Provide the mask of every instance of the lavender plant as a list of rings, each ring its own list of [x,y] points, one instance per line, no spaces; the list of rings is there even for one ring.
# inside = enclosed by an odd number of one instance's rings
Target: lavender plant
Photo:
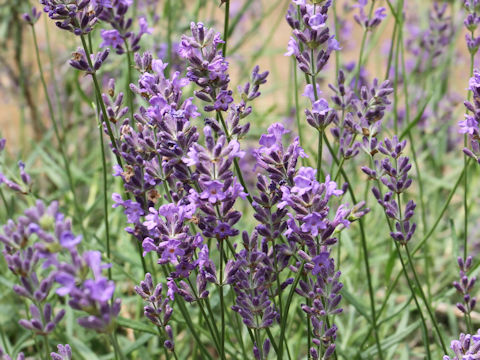
[[[0,263],[0,358],[5,359],[349,359],[475,359],[478,355],[476,298],[478,191],[477,169],[469,164],[479,160],[480,73],[476,69],[478,1],[443,2],[295,0],[251,1],[40,0],[36,3],[4,1],[11,11],[0,10],[0,88],[7,89],[5,99],[19,104],[20,125],[18,142],[4,126],[0,143],[0,239],[3,257]],[[465,83],[469,82],[464,120],[458,106]],[[463,163],[458,156],[464,136]]]

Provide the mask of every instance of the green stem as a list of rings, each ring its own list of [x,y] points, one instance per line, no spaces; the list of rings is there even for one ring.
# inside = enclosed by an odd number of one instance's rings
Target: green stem
[[[424,343],[427,353],[427,359],[431,359],[430,347],[428,340],[428,333],[427,329],[428,329],[424,316],[417,298],[412,284],[407,272],[406,265],[404,261],[397,241],[393,240],[396,248],[397,254],[400,260],[402,266],[402,270],[406,279],[413,298],[421,318],[423,337],[424,335]]]
[[[230,4],[230,0],[225,0],[225,7],[224,26],[224,41],[222,50],[222,54],[225,58],[227,55],[227,45],[229,34],[229,20]]]
[[[122,161],[119,154],[119,150],[114,136],[106,109],[105,105],[102,98],[102,92],[95,72],[92,72],[91,74],[97,98],[99,102],[103,117],[105,123],[107,127],[107,132],[113,147],[115,150],[115,155],[118,165],[123,168]],[[82,43],[83,49],[84,49],[88,64],[91,69],[93,69],[93,65],[90,57],[90,53],[84,35],[80,36]]]
[[[220,336],[217,327],[215,323],[215,318],[209,304],[208,299],[204,299],[206,306],[207,304],[207,309],[211,318],[212,324],[211,324],[203,306],[202,305],[201,300],[198,296],[192,283],[190,279],[186,279],[193,293],[202,315],[208,327],[216,348],[219,354],[222,355],[220,343],[219,344]],[[221,358],[224,359],[224,357]]]
[[[276,354],[280,353],[279,352],[279,349],[277,343],[276,345],[275,339],[272,333],[271,332],[270,328],[265,328],[265,329],[270,340],[270,342]],[[262,345],[263,347],[263,344]]]
[[[321,181],[322,175],[322,165],[323,145],[323,135],[324,133],[323,128],[322,130],[318,130],[318,137],[319,135],[318,142],[317,161],[317,172],[316,177],[317,181]]]
[[[234,330],[237,332],[238,341],[239,341],[243,357],[244,359],[248,358],[243,339],[242,332],[242,328],[240,320],[240,315],[236,312],[231,311],[233,312],[229,312],[229,314],[232,314],[234,318],[235,322]],[[231,303],[235,303],[235,297],[232,291],[230,292],[231,296]]]
[[[225,240],[220,240],[220,270],[219,274],[220,276],[219,293],[220,297],[221,317],[221,330],[220,347],[221,355],[224,360],[225,356],[225,306],[224,302],[223,283],[223,273],[224,253],[223,244]]]
[[[50,354],[48,338],[47,334],[42,336],[43,339],[45,355],[45,360],[49,360],[50,358]]]
[[[276,250],[275,245],[272,245],[273,251],[274,261],[274,265],[276,277],[276,281],[278,294],[278,303],[279,313],[283,316],[282,296],[280,279],[278,267],[277,254]],[[276,352],[280,359],[284,358],[283,357],[283,343],[279,343],[279,348]],[[288,352],[288,343],[289,342],[285,341],[285,345]]]
[[[103,117],[104,122],[106,125],[109,138],[112,145],[114,149],[114,154],[118,165],[123,169],[123,164],[121,159],[120,154],[111,126],[106,110],[105,104],[102,98],[102,94],[100,86],[95,72],[91,73],[97,100],[100,105],[101,110]],[[80,36],[82,43],[83,49],[84,49],[88,64],[91,69],[93,69],[92,60],[91,62],[90,53],[86,42],[85,35]],[[144,274],[148,273],[145,260],[143,256],[143,250],[140,242],[136,241],[137,245],[137,248],[140,259],[144,273]],[[129,194],[126,195],[129,196]]]
[[[466,176],[466,169],[470,162],[472,158],[469,158],[464,166],[462,171],[453,188],[450,192],[444,205],[441,210],[432,227],[428,233],[424,237],[413,249],[412,253],[414,256],[423,245],[431,236],[434,232],[449,205],[451,200],[463,177]]]
[[[299,142],[301,147],[304,148],[303,144],[302,129],[300,119],[299,105],[298,84],[298,80],[297,69],[296,60],[294,57],[293,59],[294,82],[294,86],[295,108],[295,113],[297,125],[297,129],[299,138]]]
[[[255,341],[256,345],[260,355],[260,360],[264,360],[263,351],[263,347],[261,341],[259,330],[256,328],[254,329]]]
[[[110,242],[109,219],[108,193],[107,173],[107,169],[106,156],[104,146],[102,131],[102,127],[99,120],[100,143],[102,162],[103,184],[103,191],[104,213],[105,232],[106,238],[106,244],[107,258],[111,264],[112,261],[111,254]],[[112,280],[112,271],[110,266],[108,269],[108,276],[109,280]]]
[[[411,255],[409,248],[408,250],[408,245],[405,246],[411,269],[413,273],[416,285],[420,293],[422,299],[426,306],[427,310],[436,332],[442,347],[444,354],[448,353],[447,347],[446,347],[441,333],[438,326],[436,319],[428,302],[425,296],[425,294],[422,288],[415,269]]]
[[[302,262],[300,267],[296,275],[293,283],[291,286],[284,309],[284,311],[281,315],[281,319],[280,320],[281,324],[280,331],[280,337],[279,341],[280,347],[279,352],[280,350],[279,360],[283,360],[283,347],[282,345],[285,339],[286,326],[289,310],[293,297],[295,290],[298,285],[300,279],[304,268],[305,262]]]
[[[118,340],[116,334],[117,333],[110,333],[109,336],[111,341],[114,348],[115,353],[115,357],[116,359],[120,358],[121,360],[125,360],[126,358],[123,353],[120,346],[119,347]]]
[[[419,166],[416,154],[415,145],[411,132],[409,130],[408,135],[409,141],[418,182],[420,199],[420,205],[423,233],[427,232],[427,225],[425,208],[423,184],[421,170]],[[402,66],[402,70],[404,81],[403,90],[405,102],[405,118],[406,124],[410,124],[410,113],[408,89],[408,75],[406,69],[403,42],[403,27],[400,27],[400,51]],[[425,261],[426,281],[428,292],[429,301],[431,296],[429,273],[429,247],[426,243],[425,250]]]
[[[412,251],[412,255],[416,255],[415,254],[431,236],[434,232],[449,205],[451,200],[457,189],[463,177],[465,168],[465,166],[449,194],[445,203],[430,230]],[[378,314],[380,316],[386,308],[387,303],[397,284],[402,273],[401,270],[395,277],[390,286],[388,290]]]
[[[180,297],[177,297],[175,303],[179,305],[180,310],[188,328],[196,341],[196,345],[198,345],[204,357],[202,358],[213,360],[212,357],[205,347],[201,341],[200,337],[196,330],[189,313],[185,306],[184,299]],[[164,272],[165,278],[169,276],[167,269],[162,265],[162,271]]]
[[[130,85],[132,82],[132,66],[131,52],[129,48],[128,43],[126,39],[124,39],[124,42],[126,50],[127,62],[128,66],[127,73],[127,81],[126,90],[127,102],[129,106],[130,113],[131,119],[130,118],[131,123],[134,123],[134,112],[133,97],[133,93],[131,89],[130,90]]]
[[[377,321],[377,317],[375,307],[375,301],[372,282],[370,270],[367,242],[363,222],[361,218],[359,220],[359,224],[361,236],[361,243],[364,255],[364,264],[367,276],[367,280],[370,302],[371,313],[372,321],[372,325],[374,329],[374,333],[376,345],[380,359],[384,359],[383,352],[381,346],[378,332],[379,332]],[[339,162],[328,139],[324,133],[324,140],[335,162],[339,165]],[[354,204],[358,203],[351,186],[348,186],[348,190]],[[343,168],[339,168],[344,179],[348,184],[352,184]]]
[[[243,175],[239,165],[237,157],[233,159],[234,163],[235,172],[238,178],[240,183],[243,187],[244,191],[248,194],[247,199],[250,203],[251,204],[253,203],[253,199],[248,190],[248,188],[243,177]],[[217,114],[221,122],[223,129],[228,140],[229,141],[231,140],[231,136],[228,132],[228,130],[225,121],[221,112],[222,111],[217,111]]]

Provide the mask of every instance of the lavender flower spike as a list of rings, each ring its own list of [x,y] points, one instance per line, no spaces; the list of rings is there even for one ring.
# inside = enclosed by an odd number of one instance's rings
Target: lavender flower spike
[[[480,330],[478,330],[477,334],[470,335],[461,333],[459,340],[453,340],[450,346],[456,356],[451,357],[447,355],[443,356],[443,360],[472,360],[480,358]]]
[[[71,360],[72,358],[72,350],[69,344],[65,344],[65,345],[61,344],[57,345],[57,353],[53,352],[50,355],[52,360]]]

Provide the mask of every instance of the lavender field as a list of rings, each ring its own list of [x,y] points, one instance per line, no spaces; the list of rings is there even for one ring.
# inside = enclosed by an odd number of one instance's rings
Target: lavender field
[[[0,315],[0,360],[255,359],[349,359],[395,359],[480,360],[480,307],[476,306],[480,260],[480,0],[0,0]]]

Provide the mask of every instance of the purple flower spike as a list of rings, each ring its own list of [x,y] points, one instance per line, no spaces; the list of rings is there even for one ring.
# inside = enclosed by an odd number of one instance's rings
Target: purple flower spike
[[[71,360],[72,358],[72,350],[69,344],[65,344],[65,345],[61,344],[57,345],[57,352],[52,352],[50,355],[52,360]]]
[[[23,20],[33,26],[39,19],[41,15],[41,12],[39,11],[34,7],[33,6],[30,13],[24,13],[22,16]]]
[[[416,204],[412,200],[408,201],[404,211],[400,211],[396,196],[405,192],[412,185],[412,180],[408,174],[412,167],[410,159],[402,154],[406,146],[406,141],[400,141],[395,135],[392,140],[386,138],[383,142],[378,145],[378,151],[386,156],[381,162],[374,160],[374,170],[363,166],[362,171],[368,175],[369,179],[380,181],[389,191],[382,196],[379,188],[373,187],[372,192],[380,205],[384,208],[386,215],[393,220],[395,229],[390,233],[391,237],[402,245],[406,245],[413,235],[416,229],[416,224],[409,221],[413,217]]]
[[[322,252],[313,258],[314,268],[308,273],[308,277],[307,281],[301,280],[297,289],[297,293],[301,296],[310,299],[312,306],[302,305],[302,310],[310,316],[314,335],[313,343],[317,345],[322,345],[326,350],[323,358],[327,359],[334,353],[337,328],[335,324],[328,326],[326,320],[327,316],[338,314],[344,311],[338,306],[342,298],[340,294],[343,284],[339,282],[340,272],[335,271],[334,261],[330,256],[330,252]],[[313,347],[309,351],[313,358],[318,357],[317,348]],[[305,266],[306,269],[310,269],[310,266]]]
[[[469,316],[474,309],[476,305],[476,297],[472,296],[473,289],[475,285],[476,281],[476,277],[469,277],[467,273],[472,266],[472,257],[468,256],[465,262],[460,256],[457,260],[460,271],[459,276],[459,280],[452,283],[454,287],[462,298],[462,303],[457,303],[457,308],[465,314]]]
[[[450,348],[454,351],[455,356],[452,357],[445,355],[442,360],[456,360],[475,359],[480,357],[480,330],[475,334],[471,335],[461,333],[459,340],[452,340]]]
[[[5,353],[3,349],[0,346],[0,359],[3,360],[12,360],[12,357]],[[21,352],[17,355],[16,360],[25,360],[25,356],[23,352]]]
[[[286,56],[295,56],[300,70],[309,75],[317,75],[325,66],[330,58],[330,54],[334,51],[340,50],[340,46],[334,35],[330,35],[330,30],[327,25],[328,11],[332,3],[332,0],[326,0],[323,4],[313,5],[307,4],[303,1],[293,0],[288,10],[286,17],[287,22],[293,30],[293,35],[289,40]]]
[[[135,290],[140,297],[142,297],[147,304],[144,308],[144,315],[155,325],[163,329],[167,339],[164,343],[164,345],[168,350],[173,351],[174,347],[174,341],[172,328],[168,323],[173,312],[173,308],[170,306],[170,302],[174,299],[168,295],[168,289],[166,294],[163,293],[165,288],[160,283],[154,286],[151,274],[147,273],[144,281],[141,282],[140,285],[135,287]]]
[[[459,129],[459,133],[467,135],[469,147],[463,150],[466,155],[475,159],[477,162],[480,161],[480,132],[479,128],[480,114],[480,71],[475,69],[474,76],[469,81],[469,91],[471,91],[473,95],[473,102],[466,101],[464,104],[469,113],[465,114],[465,120],[458,122]]]
[[[242,237],[245,250],[237,254],[236,260],[229,263],[226,270],[227,282],[232,285],[237,296],[236,303],[231,309],[238,313],[242,318],[245,325],[252,329],[260,329],[270,327],[278,318],[278,314],[272,302],[269,298],[269,289],[275,280],[273,264],[263,251],[258,249],[258,234],[254,232],[250,238],[247,232],[243,232]]]

